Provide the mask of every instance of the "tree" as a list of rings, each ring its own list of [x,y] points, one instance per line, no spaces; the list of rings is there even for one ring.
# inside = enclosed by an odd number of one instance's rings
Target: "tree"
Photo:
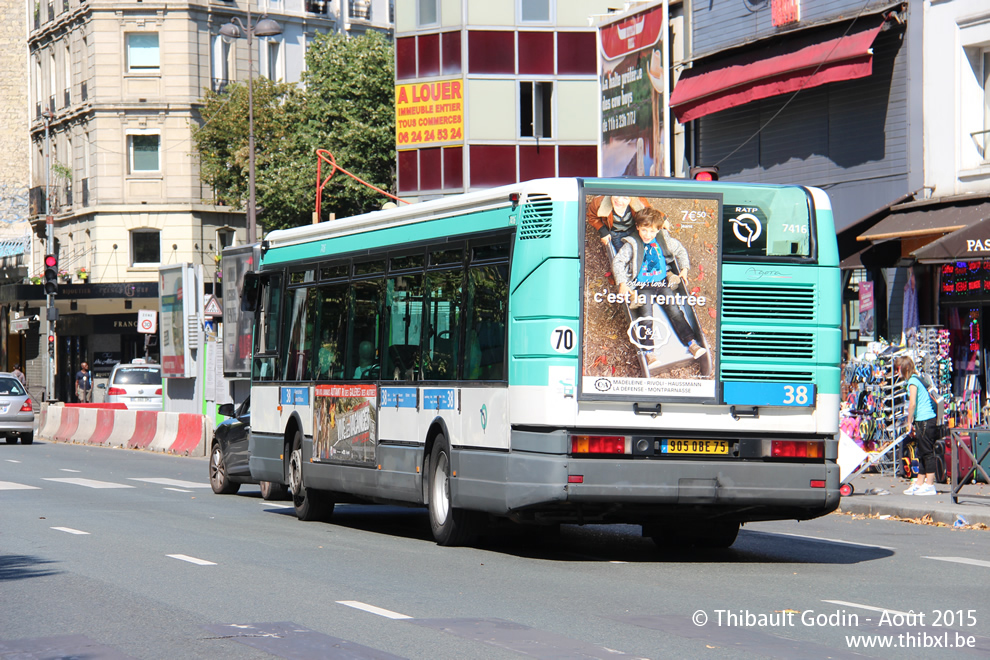
[[[316,148],[328,149],[343,168],[384,189],[394,191],[395,183],[393,46],[388,38],[375,31],[361,36],[321,35],[307,46],[307,68],[301,85],[278,83],[262,78],[255,79],[254,104],[256,157],[256,193],[259,227],[266,231],[310,223],[315,206]],[[201,179],[213,188],[216,202],[242,209],[247,199],[248,167],[247,88],[242,84],[231,84],[221,93],[208,92],[204,99],[203,124],[193,132],[194,146],[200,158]],[[341,217],[378,209],[386,199],[339,172],[325,187],[323,208]]]

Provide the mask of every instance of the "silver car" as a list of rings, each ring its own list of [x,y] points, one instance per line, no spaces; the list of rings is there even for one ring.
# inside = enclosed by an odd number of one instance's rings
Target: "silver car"
[[[105,401],[107,403],[124,403],[128,410],[149,410],[160,411],[162,407],[162,372],[161,365],[146,363],[142,361],[135,361],[128,364],[118,364],[114,366],[109,379]]]
[[[10,373],[0,372],[0,432],[8,444],[16,443],[19,436],[22,444],[32,444],[34,435],[34,414],[30,397],[17,378]]]

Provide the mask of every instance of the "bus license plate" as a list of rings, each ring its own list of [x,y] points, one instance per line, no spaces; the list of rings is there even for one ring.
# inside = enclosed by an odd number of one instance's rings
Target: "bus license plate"
[[[661,446],[661,453],[672,454],[728,454],[728,441],[702,440],[680,439],[670,439],[668,440],[663,440]]]

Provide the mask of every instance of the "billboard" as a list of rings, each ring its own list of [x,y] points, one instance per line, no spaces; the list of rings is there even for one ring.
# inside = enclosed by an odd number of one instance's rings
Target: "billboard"
[[[718,402],[718,368],[720,252],[722,240],[722,195],[696,192],[666,192],[656,197],[637,197],[617,189],[590,193],[586,190],[582,277],[582,364],[580,396],[587,399]]]
[[[669,164],[665,162],[664,108],[665,104],[664,17],[663,7],[659,5],[599,26],[599,66],[601,89],[601,156],[600,175],[604,177],[623,176],[665,176],[669,174]]]
[[[241,312],[240,306],[244,275],[253,270],[260,260],[260,246],[255,245],[231,247],[223,250],[221,264],[223,291],[223,374],[228,377],[249,377],[251,372],[253,325],[253,314]]]
[[[396,148],[401,149],[442,142],[463,141],[464,116],[463,93],[464,80],[459,79],[434,82],[397,85],[395,89],[396,129]]]
[[[374,465],[376,457],[377,433],[377,385],[317,385],[315,389],[313,461],[340,462]]]
[[[197,283],[195,267],[189,263],[175,266],[159,267],[159,300],[161,312],[159,328],[161,348],[161,358],[164,377],[195,378],[195,365],[193,360],[192,349],[198,348],[201,325],[202,296]],[[190,331],[196,334],[190,336]]]

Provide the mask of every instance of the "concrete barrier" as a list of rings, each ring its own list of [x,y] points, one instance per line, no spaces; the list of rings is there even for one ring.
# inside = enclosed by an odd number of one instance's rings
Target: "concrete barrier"
[[[200,414],[126,410],[44,404],[42,408],[38,429],[38,437],[50,441],[148,450],[189,456],[205,456],[207,435],[212,432],[207,418]]]

